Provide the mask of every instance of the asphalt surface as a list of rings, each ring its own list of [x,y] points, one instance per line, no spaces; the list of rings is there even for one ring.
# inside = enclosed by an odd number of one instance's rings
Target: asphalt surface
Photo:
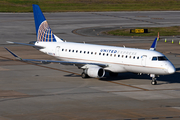
[[[73,66],[67,66],[56,64],[45,64],[26,63],[15,60],[3,47],[7,47],[14,52],[23,58],[32,59],[47,59],[56,60],[53,57],[43,54],[31,47],[7,44],[6,41],[22,42],[26,43],[37,40],[36,39],[33,15],[32,13],[0,13],[0,97],[0,120],[71,120],[128,120],[149,120],[154,119],[167,120],[180,120],[180,53],[179,36],[168,36],[170,37],[160,36],[158,43],[157,50],[163,53],[170,59],[177,69],[176,74],[157,77],[158,85],[151,85],[151,78],[147,75],[143,75],[139,76],[132,73],[120,73],[117,78],[110,78],[107,74],[105,78],[99,79],[90,78],[88,79],[82,79],[80,75],[82,71]],[[155,27],[176,26],[180,25],[179,19],[180,21],[179,11],[166,11],[162,12],[158,11],[152,11],[148,12],[144,11],[145,12],[78,12],[56,13],[45,13],[45,16],[54,34],[67,41],[76,42],[83,42],[95,44],[101,44],[117,46],[122,46],[138,48],[149,49],[155,37],[133,37],[109,36],[102,34],[102,31],[120,28],[147,27]],[[167,43],[163,42],[166,37]],[[174,41],[173,45],[171,42],[172,38]]]

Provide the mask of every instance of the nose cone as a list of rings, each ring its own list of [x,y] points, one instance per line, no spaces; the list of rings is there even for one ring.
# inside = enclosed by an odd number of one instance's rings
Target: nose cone
[[[176,70],[174,66],[172,65],[168,67],[168,71],[170,75],[171,74],[175,73]]]

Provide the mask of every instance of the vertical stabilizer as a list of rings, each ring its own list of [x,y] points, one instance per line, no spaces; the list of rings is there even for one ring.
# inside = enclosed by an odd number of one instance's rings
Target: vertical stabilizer
[[[158,38],[155,38],[155,39],[152,45],[151,46],[150,50],[156,50],[156,47]]]
[[[33,7],[34,18],[36,31],[37,39],[37,41],[42,42],[55,42],[59,41],[64,42],[52,33],[51,29],[48,24],[39,6],[34,4]]]

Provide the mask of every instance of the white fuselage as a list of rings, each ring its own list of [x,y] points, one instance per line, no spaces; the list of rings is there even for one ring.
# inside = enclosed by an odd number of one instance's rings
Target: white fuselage
[[[162,75],[171,74],[175,72],[175,69],[172,63],[168,60],[152,60],[153,57],[164,56],[162,53],[156,51],[140,49],[132,48],[117,47],[111,46],[98,45],[88,44],[79,43],[67,42],[36,42],[35,45],[43,46],[45,47],[44,49],[40,49],[40,51],[46,53],[55,57],[61,60],[66,61],[80,62],[97,63],[107,64],[107,67],[104,68],[105,70],[118,73],[121,72],[129,72],[140,73],[153,74]]]

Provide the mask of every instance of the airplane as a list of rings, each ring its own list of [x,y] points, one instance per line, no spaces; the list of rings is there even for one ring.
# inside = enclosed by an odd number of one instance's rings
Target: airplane
[[[95,78],[101,78],[105,76],[105,72],[109,72],[109,76],[117,76],[118,73],[129,72],[141,74],[149,74],[152,79],[151,84],[156,86],[157,82],[156,77],[159,77],[159,75],[167,75],[175,73],[175,68],[173,64],[168,60],[166,56],[156,50],[157,38],[155,38],[154,42],[149,50],[133,48],[122,47],[110,46],[90,44],[83,43],[67,42],[62,39],[57,37],[52,31],[39,6],[34,4],[33,5],[33,10],[37,39],[34,43],[30,42],[29,44],[25,43],[12,42],[8,41],[6,42],[13,44],[27,45],[35,48],[42,52],[55,57],[61,61],[51,60],[45,60],[27,59],[23,59],[18,56],[7,48],[4,48],[8,51],[15,57],[19,60],[27,62],[31,61],[46,63],[57,63],[65,65],[73,65],[78,67],[78,68],[83,70],[81,77],[84,78],[90,77]]]

